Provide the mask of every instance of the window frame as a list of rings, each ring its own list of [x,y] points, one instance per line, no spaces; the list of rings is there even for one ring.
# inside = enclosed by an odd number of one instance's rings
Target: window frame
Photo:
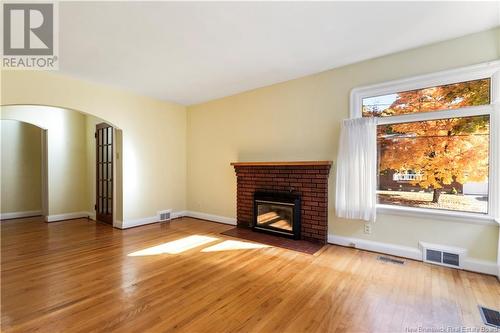
[[[471,116],[488,115],[490,119],[490,136],[488,188],[488,214],[456,211],[377,204],[377,212],[383,214],[391,214],[418,217],[436,218],[442,220],[446,220],[484,224],[495,224],[500,223],[500,178],[500,132],[500,60],[465,67],[412,77],[366,86],[355,88],[350,93],[350,118],[362,118],[362,100],[368,97],[379,96],[430,87],[481,79],[490,78],[490,104],[485,105],[433,111],[386,117],[377,117],[377,125],[381,125]]]

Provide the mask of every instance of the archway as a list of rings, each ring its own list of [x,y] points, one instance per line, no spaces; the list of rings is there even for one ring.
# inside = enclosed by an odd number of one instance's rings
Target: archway
[[[46,215],[48,211],[47,172],[47,152],[46,148],[47,130],[24,121],[1,119],[1,149],[2,153],[1,160],[1,195],[2,199],[1,210],[1,219],[7,219]]]
[[[96,166],[95,139],[94,135],[96,124],[101,123],[107,123],[111,125],[113,137],[115,138],[112,157],[114,178],[112,188],[113,225],[120,228],[122,219],[122,178],[121,174],[122,166],[121,160],[122,152],[122,133],[113,123],[80,111],[58,107],[35,105],[11,105],[2,107],[1,120],[16,120],[31,124],[43,129],[45,133],[46,165],[46,180],[47,188],[45,217],[47,222],[83,217],[96,218],[95,204],[96,200]]]

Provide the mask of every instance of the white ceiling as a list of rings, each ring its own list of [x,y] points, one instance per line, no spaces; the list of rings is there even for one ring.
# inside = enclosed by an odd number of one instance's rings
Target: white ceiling
[[[60,70],[64,73],[97,82],[108,84],[157,98],[189,105],[284,81],[367,59],[492,28],[500,24],[500,2],[185,2],[59,2],[60,22]]]

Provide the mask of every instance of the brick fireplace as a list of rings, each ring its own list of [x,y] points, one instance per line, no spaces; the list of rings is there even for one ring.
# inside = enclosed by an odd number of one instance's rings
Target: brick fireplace
[[[292,193],[301,197],[301,212],[300,216],[301,226],[300,239],[316,242],[323,244],[327,242],[328,190],[328,178],[331,165],[331,161],[306,161],[302,162],[242,162],[230,163],[235,169],[237,180],[237,227],[252,227],[254,222],[254,193],[259,192]]]

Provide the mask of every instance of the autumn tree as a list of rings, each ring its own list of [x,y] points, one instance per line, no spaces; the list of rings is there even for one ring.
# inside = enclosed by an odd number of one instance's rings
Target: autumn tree
[[[364,116],[390,116],[432,111],[448,109],[455,109],[468,106],[475,106],[488,104],[490,96],[490,79],[482,79],[428,88],[403,92],[398,93],[396,98],[390,106],[382,108],[378,104],[363,106],[363,112]]]
[[[433,189],[433,202],[438,202],[441,190],[445,184],[451,184],[454,180],[459,183],[484,181],[488,175],[489,116],[475,116],[471,117],[444,119],[378,126],[378,141],[380,153],[379,168],[381,172],[392,170],[403,172],[412,172],[423,174],[422,178],[409,182],[413,185],[417,185],[424,189]],[[400,93],[392,104],[382,111],[377,111],[386,115],[397,115],[485,104],[489,103],[489,81],[483,80],[469,82]]]

